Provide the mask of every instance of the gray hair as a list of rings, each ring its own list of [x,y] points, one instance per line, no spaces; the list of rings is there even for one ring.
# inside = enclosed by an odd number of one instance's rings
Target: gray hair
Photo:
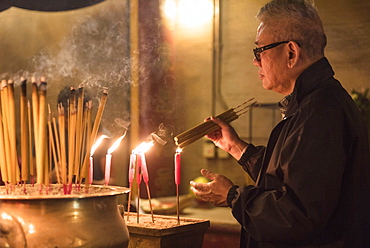
[[[308,58],[314,60],[324,56],[324,51],[327,41],[322,22],[315,6],[313,0],[274,0],[262,7],[256,17],[263,24],[272,27],[271,31],[276,40],[274,42],[286,41],[286,40],[298,42],[299,46],[306,50]]]

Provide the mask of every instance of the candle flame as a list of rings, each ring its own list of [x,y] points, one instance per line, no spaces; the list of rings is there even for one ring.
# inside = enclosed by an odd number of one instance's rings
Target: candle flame
[[[135,154],[144,153],[148,151],[154,144],[153,141],[149,141],[151,142],[142,142],[138,147],[133,150],[134,155]]]
[[[176,153],[181,153],[182,151],[182,150],[179,146],[176,150]]]
[[[124,134],[116,140],[112,146],[107,150],[107,153],[110,154],[115,150],[117,149],[120,144],[120,143],[125,136],[126,136],[126,131],[125,134]]]
[[[103,140],[104,139],[109,137],[106,135],[101,135],[96,142],[92,147],[90,151],[90,156],[93,156],[94,153],[97,148],[101,143]]]

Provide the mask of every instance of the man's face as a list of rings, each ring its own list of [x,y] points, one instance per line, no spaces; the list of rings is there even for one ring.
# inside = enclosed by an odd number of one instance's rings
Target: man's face
[[[255,57],[252,62],[259,68],[258,71],[259,78],[262,80],[262,85],[265,89],[274,91],[286,95],[290,93],[290,87],[290,83],[287,76],[287,69],[286,62],[287,56],[283,56],[286,54],[286,50],[284,48],[288,45],[285,43],[264,51],[260,53],[260,62]],[[273,38],[269,31],[269,27],[261,23],[258,28],[256,38],[256,43],[257,47],[262,47],[277,42]]]

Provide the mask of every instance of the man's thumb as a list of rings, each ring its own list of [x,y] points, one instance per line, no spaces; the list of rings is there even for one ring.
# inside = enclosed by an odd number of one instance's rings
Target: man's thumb
[[[211,180],[214,180],[215,178],[215,174],[212,172],[206,169],[202,169],[201,172],[202,175],[207,178]]]

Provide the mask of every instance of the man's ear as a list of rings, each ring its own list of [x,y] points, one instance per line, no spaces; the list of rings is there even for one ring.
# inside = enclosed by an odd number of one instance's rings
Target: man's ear
[[[289,54],[288,65],[289,68],[292,68],[297,65],[299,60],[300,56],[301,49],[297,43],[293,41],[289,42],[287,47],[288,47],[289,51],[288,49]]]

